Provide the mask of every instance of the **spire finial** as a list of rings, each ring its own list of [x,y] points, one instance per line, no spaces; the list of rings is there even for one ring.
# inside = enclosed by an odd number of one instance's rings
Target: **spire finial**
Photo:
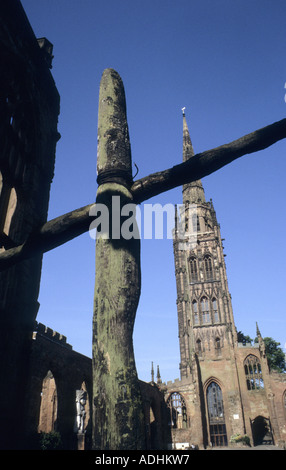
[[[162,382],[159,368],[159,365],[157,365],[157,384],[163,383]]]
[[[190,136],[188,127],[185,114],[185,107],[182,108],[183,116],[183,161],[187,161],[188,159],[194,155],[194,152],[191,139]]]
[[[260,328],[259,330],[258,324],[256,321],[256,331],[257,337],[261,337]]]
[[[153,362],[150,364],[152,364],[151,367],[151,381],[154,382],[154,371]]]

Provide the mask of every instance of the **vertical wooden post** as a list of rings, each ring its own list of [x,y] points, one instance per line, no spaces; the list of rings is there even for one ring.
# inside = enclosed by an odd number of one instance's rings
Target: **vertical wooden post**
[[[98,121],[98,187],[96,204],[103,204],[108,209],[109,239],[97,235],[96,248],[96,274],[94,300],[93,339],[93,449],[127,450],[145,449],[143,409],[133,350],[133,332],[135,317],[141,291],[140,257],[140,239],[127,240],[121,235],[118,220],[122,221],[121,210],[124,205],[132,203],[132,196],[129,190],[132,181],[131,154],[126,114],[125,92],[121,78],[114,70],[108,69],[103,72],[100,87]]]

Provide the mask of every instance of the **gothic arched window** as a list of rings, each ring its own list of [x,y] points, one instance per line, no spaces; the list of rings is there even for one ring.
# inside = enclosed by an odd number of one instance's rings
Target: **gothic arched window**
[[[17,196],[15,188],[8,185],[4,180],[1,171],[0,173],[0,247],[6,248],[10,248],[10,242],[9,235],[12,218],[16,209],[17,201]]]
[[[200,339],[199,338],[196,342],[196,351],[200,357],[202,354],[202,344]]]
[[[198,305],[196,300],[194,300],[192,304],[193,310],[193,316],[194,322],[194,326],[199,325],[199,318]]]
[[[218,323],[219,321],[219,317],[218,304],[216,299],[214,297],[212,300],[213,316],[213,321],[214,323]]]
[[[199,218],[196,213],[192,215],[192,224],[193,232],[196,233],[200,231],[200,225]]]
[[[204,266],[205,276],[205,280],[209,280],[213,279],[213,271],[212,260],[210,255],[206,255],[204,258]]]
[[[169,410],[169,419],[170,419],[169,423],[172,428],[182,429],[183,428],[187,428],[187,413],[185,401],[183,397],[179,393],[175,392],[170,395],[167,401],[167,406]]]
[[[262,375],[261,366],[259,359],[254,355],[248,355],[244,362],[244,367],[246,378],[247,389],[250,390],[255,390],[259,389],[264,388],[264,384]]]
[[[42,386],[41,398],[40,413],[38,427],[38,432],[43,432],[48,433],[56,430],[58,401],[57,396],[57,389],[55,380],[51,371],[49,370],[46,376],[43,381]]]
[[[210,439],[213,446],[223,446],[227,445],[227,438],[225,420],[224,412],[223,399],[222,392],[220,386],[216,382],[212,381],[208,387],[206,392],[208,412],[209,421]]]
[[[198,271],[197,260],[193,255],[190,259],[190,278],[191,282],[194,282],[198,280]]]
[[[210,317],[209,302],[207,298],[206,297],[202,297],[201,302],[202,321],[203,324],[210,323]]]
[[[215,340],[215,352],[217,357],[220,357],[221,355],[221,341],[220,337],[216,337]]]
[[[221,341],[219,337],[216,337],[215,342],[215,348],[217,349],[221,349]]]

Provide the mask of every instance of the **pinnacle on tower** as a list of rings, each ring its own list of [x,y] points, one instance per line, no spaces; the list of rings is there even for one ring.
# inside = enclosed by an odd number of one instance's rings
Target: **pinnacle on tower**
[[[151,367],[151,381],[153,384],[154,380],[154,371],[153,362],[152,360]]]
[[[258,338],[262,336],[261,335],[258,325],[257,321],[256,324],[256,334]]]
[[[161,377],[159,369],[159,365],[157,365],[157,384],[163,383],[162,382]]]

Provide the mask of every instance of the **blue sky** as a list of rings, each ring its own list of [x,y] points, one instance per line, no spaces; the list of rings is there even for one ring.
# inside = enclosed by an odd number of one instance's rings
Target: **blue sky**
[[[139,168],[138,178],[180,163],[182,159],[182,107],[186,106],[186,115],[195,151],[200,152],[223,144],[286,117],[286,93],[285,30],[286,0],[171,0],[21,0],[36,37],[47,37],[54,45],[53,75],[61,97],[61,109],[58,128],[62,136],[57,146],[55,175],[51,190],[49,219],[93,202],[96,195],[97,112],[100,77],[105,68],[114,68],[122,77],[126,92],[128,120],[133,160]],[[255,338],[255,321],[259,324],[262,335],[272,337],[284,347],[286,341],[285,328],[285,205],[286,141],[281,141],[265,151],[245,156],[203,180],[207,200],[212,198],[224,241],[228,279],[237,329]],[[179,377],[179,354],[173,250],[171,240],[142,240],[142,291],[134,330],[134,346],[139,379],[150,380],[151,361],[160,366],[163,382]],[[88,233],[44,255],[38,320],[65,335],[76,351],[91,357],[93,293],[95,274],[95,245]],[[181,188],[177,188],[145,202],[149,203],[182,203]]]

